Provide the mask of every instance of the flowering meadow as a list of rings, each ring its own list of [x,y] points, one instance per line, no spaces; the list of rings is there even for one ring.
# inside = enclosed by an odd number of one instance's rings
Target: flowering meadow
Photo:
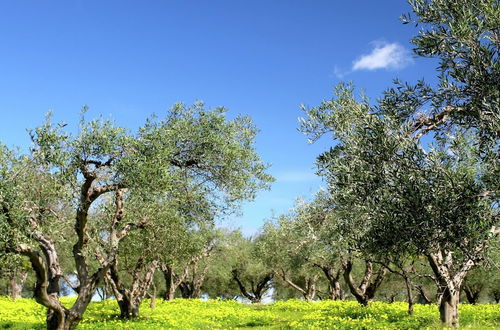
[[[329,301],[309,302],[298,300],[279,301],[269,305],[250,305],[234,301],[177,299],[171,302],[158,300],[154,309],[149,308],[149,301],[145,301],[141,307],[141,317],[136,320],[124,321],[119,319],[119,310],[115,300],[91,303],[78,329],[206,329],[210,328],[223,329],[256,327],[266,329],[380,329],[440,329],[438,311],[436,305],[415,305],[415,316],[410,317],[406,315],[406,304],[401,302],[393,303],[373,302],[366,308],[353,301]],[[5,297],[0,297],[0,329],[45,329],[45,310],[32,299],[21,299],[14,301]],[[500,305],[491,304],[469,305],[463,303],[460,307],[460,321],[462,327],[470,329],[500,329]],[[69,306],[73,300],[65,298],[64,302]]]

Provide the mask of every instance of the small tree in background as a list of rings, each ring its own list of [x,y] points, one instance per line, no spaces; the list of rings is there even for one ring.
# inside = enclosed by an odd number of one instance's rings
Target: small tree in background
[[[239,289],[241,296],[249,300],[253,303],[260,303],[272,287],[274,275],[273,269],[264,263],[264,259],[259,248],[260,235],[255,238],[246,238],[241,236],[235,238],[232,242],[230,255],[232,255],[232,262],[230,266],[232,279],[236,284]]]
[[[274,269],[275,277],[279,278],[281,281],[295,290],[306,300],[314,300],[321,289],[320,286],[321,270],[310,262],[311,255],[310,244],[313,239],[313,234],[302,220],[300,216],[301,207],[297,207],[289,213],[278,217],[276,222],[266,222],[263,227],[262,234],[257,244],[266,265],[269,269]]]

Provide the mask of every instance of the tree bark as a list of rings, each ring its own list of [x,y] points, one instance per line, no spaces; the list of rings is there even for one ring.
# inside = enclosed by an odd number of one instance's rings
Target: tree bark
[[[117,265],[117,261],[111,266],[107,275],[108,281],[113,289],[117,301],[120,309],[120,318],[125,319],[135,318],[139,316],[139,308],[141,303],[147,295],[147,291],[152,284],[154,273],[158,265],[158,260],[153,260],[148,263],[147,264],[142,256],[137,262],[132,273],[132,282],[130,288],[126,287],[124,283],[121,281]]]
[[[414,314],[414,300],[413,296],[412,285],[411,281],[408,276],[405,276],[404,278],[405,282],[405,286],[407,291],[408,315],[410,315],[410,316]]]
[[[319,278],[317,274],[312,277],[306,277],[304,283],[304,287],[300,286],[291,280],[284,270],[282,269],[280,274],[279,274],[282,279],[293,288],[300,292],[303,296],[305,300],[309,301],[313,301],[316,296],[316,284]]]
[[[194,298],[201,298],[201,288],[208,272],[209,267],[209,263],[207,261],[201,271],[199,268],[201,261],[210,257],[211,253],[215,246],[211,243],[204,247],[203,252],[198,255],[194,256],[184,268],[183,280],[179,282],[179,287],[181,290],[182,297],[191,299]]]
[[[481,285],[476,286],[472,285],[468,285],[467,282],[463,287],[463,291],[465,292],[467,301],[471,304],[477,304],[482,289]]]
[[[153,291],[150,295],[150,299],[151,299],[149,308],[154,309],[156,306],[156,300],[157,290],[156,285],[153,280],[153,282],[151,284]]]
[[[189,264],[184,267],[182,274],[178,275],[174,272],[174,267],[171,263],[170,265],[162,264],[161,266],[161,270],[164,276],[166,287],[165,295],[163,296],[164,300],[170,301],[174,300],[176,291],[183,282],[188,275],[189,271]]]
[[[24,284],[27,278],[28,273],[29,272],[25,271],[20,272],[14,271],[11,276],[10,285],[10,295],[13,300],[15,300],[21,298],[21,295]]]
[[[344,278],[349,287],[350,291],[359,303],[364,306],[367,306],[369,301],[374,297],[376,291],[379,287],[385,277],[387,273],[387,268],[381,266],[378,271],[374,275],[373,264],[371,261],[365,260],[365,272],[362,281],[357,286],[352,276],[352,269],[353,265],[352,260],[348,260],[343,264],[344,272]]]
[[[193,292],[191,298],[195,298],[197,299],[201,298],[201,293],[202,295],[201,288],[202,282],[198,282],[198,280],[195,284]]]
[[[251,284],[251,291],[249,292],[244,285],[240,279],[238,270],[234,269],[232,272],[233,278],[237,283],[243,296],[251,301],[251,303],[260,303],[265,293],[269,288],[274,274],[270,273],[264,275],[258,282],[256,286],[252,281]]]
[[[335,274],[333,268],[334,267],[318,264],[313,264],[318,267],[322,270],[326,277],[329,285],[329,296],[331,300],[338,300],[344,298],[344,294],[339,280],[342,273],[339,269]]]
[[[140,302],[139,303],[134,299],[130,297],[127,295],[123,295],[120,300],[117,300],[120,310],[120,318],[123,319],[128,319],[135,318],[139,316],[139,312]]]
[[[192,293],[190,298],[201,298],[202,291],[201,290],[204,281],[209,269],[209,265],[207,262],[201,271],[199,271],[198,267],[198,263],[194,263],[196,264],[193,264],[192,281]]]
[[[449,327],[455,328],[459,328],[459,316],[458,312],[459,296],[459,291],[450,292],[448,289],[446,289],[441,299],[439,306],[440,318],[442,323]]]
[[[208,271],[208,264],[206,264],[201,274],[198,270],[199,262],[203,259],[209,257],[214,247],[214,244],[208,244],[200,254],[193,257],[185,265],[182,274],[179,275],[175,274],[173,265],[162,264],[161,269],[164,275],[166,286],[166,291],[163,299],[170,301],[175,298],[175,290],[180,287],[182,298],[201,298],[201,287]],[[191,278],[188,280],[189,273],[191,268]]]
[[[42,253],[35,249],[25,244],[20,244],[15,252],[28,257],[36,276],[36,281],[34,289],[34,297],[37,302],[47,308],[47,317],[46,319],[47,329],[74,329],[81,320],[84,313],[100,280],[102,279],[105,268],[100,269],[90,276],[83,279],[79,279],[79,285],[77,289],[78,296],[73,306],[69,309],[63,306],[59,300],[60,282],[63,276],[54,243],[47,237],[38,231],[36,222],[32,220],[31,225],[34,230],[33,237],[37,242]]]
[[[179,286],[181,293],[182,298],[187,299],[192,298],[193,292],[192,283],[187,281],[183,281]]]
[[[344,293],[341,287],[340,282],[335,282],[332,286],[332,283],[329,284],[329,298],[332,300],[343,300],[344,298]]]
[[[80,321],[85,310],[91,299],[90,291],[93,293],[98,279],[98,275],[92,277],[92,280],[80,285],[79,295],[75,303],[71,309],[64,307],[59,300],[59,285],[60,273],[59,264],[56,257],[55,250],[50,253],[44,253],[44,257],[36,250],[25,245],[21,244],[18,251],[29,258],[36,275],[36,281],[34,291],[34,296],[36,301],[47,308],[47,316],[46,321],[47,329],[52,330],[65,330],[74,329]]]
[[[444,326],[449,327],[459,327],[459,319],[458,308],[460,292],[465,277],[470,269],[475,265],[476,261],[471,259],[463,261],[462,264],[454,264],[453,255],[451,251],[442,251],[438,249],[432,252],[428,252],[426,256],[435,275],[437,284],[441,291],[441,296],[439,303],[440,318]]]
[[[176,288],[174,285],[173,265],[168,265],[162,264],[161,267],[162,272],[165,280],[166,288],[164,296],[164,300],[171,301],[175,298],[175,294]]]

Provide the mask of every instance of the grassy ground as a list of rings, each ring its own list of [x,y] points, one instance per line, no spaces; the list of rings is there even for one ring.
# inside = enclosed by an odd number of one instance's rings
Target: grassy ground
[[[122,321],[117,318],[118,308],[115,301],[96,302],[91,304],[78,328],[83,329],[204,329],[212,328],[222,329],[255,327],[265,329],[410,329],[435,329],[439,327],[437,307],[433,305],[415,305],[415,315],[411,317],[406,316],[406,304],[402,303],[389,304],[378,302],[371,303],[368,307],[361,307],[355,302],[348,301],[338,302],[331,301],[311,302],[292,300],[266,305],[248,305],[232,301],[209,301],[177,299],[172,302],[157,301],[156,309],[149,309],[147,300],[141,307],[141,317],[133,321]],[[0,298],[0,329],[44,329],[45,310],[31,299],[23,299],[13,302],[8,298]],[[500,305],[480,305],[474,306],[462,304],[460,308],[460,322],[462,327],[477,329],[500,329]],[[71,305],[71,299],[67,299],[64,303]]]

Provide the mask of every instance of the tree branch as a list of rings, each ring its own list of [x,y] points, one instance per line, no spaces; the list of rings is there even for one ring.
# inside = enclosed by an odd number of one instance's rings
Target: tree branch
[[[414,121],[413,125],[413,133],[414,133],[420,130],[415,136],[415,140],[419,139],[424,135],[441,125],[449,119],[451,113],[460,109],[462,109],[458,107],[448,106],[444,108],[443,107],[442,111],[436,114],[432,117],[428,117],[423,115],[418,119]]]

